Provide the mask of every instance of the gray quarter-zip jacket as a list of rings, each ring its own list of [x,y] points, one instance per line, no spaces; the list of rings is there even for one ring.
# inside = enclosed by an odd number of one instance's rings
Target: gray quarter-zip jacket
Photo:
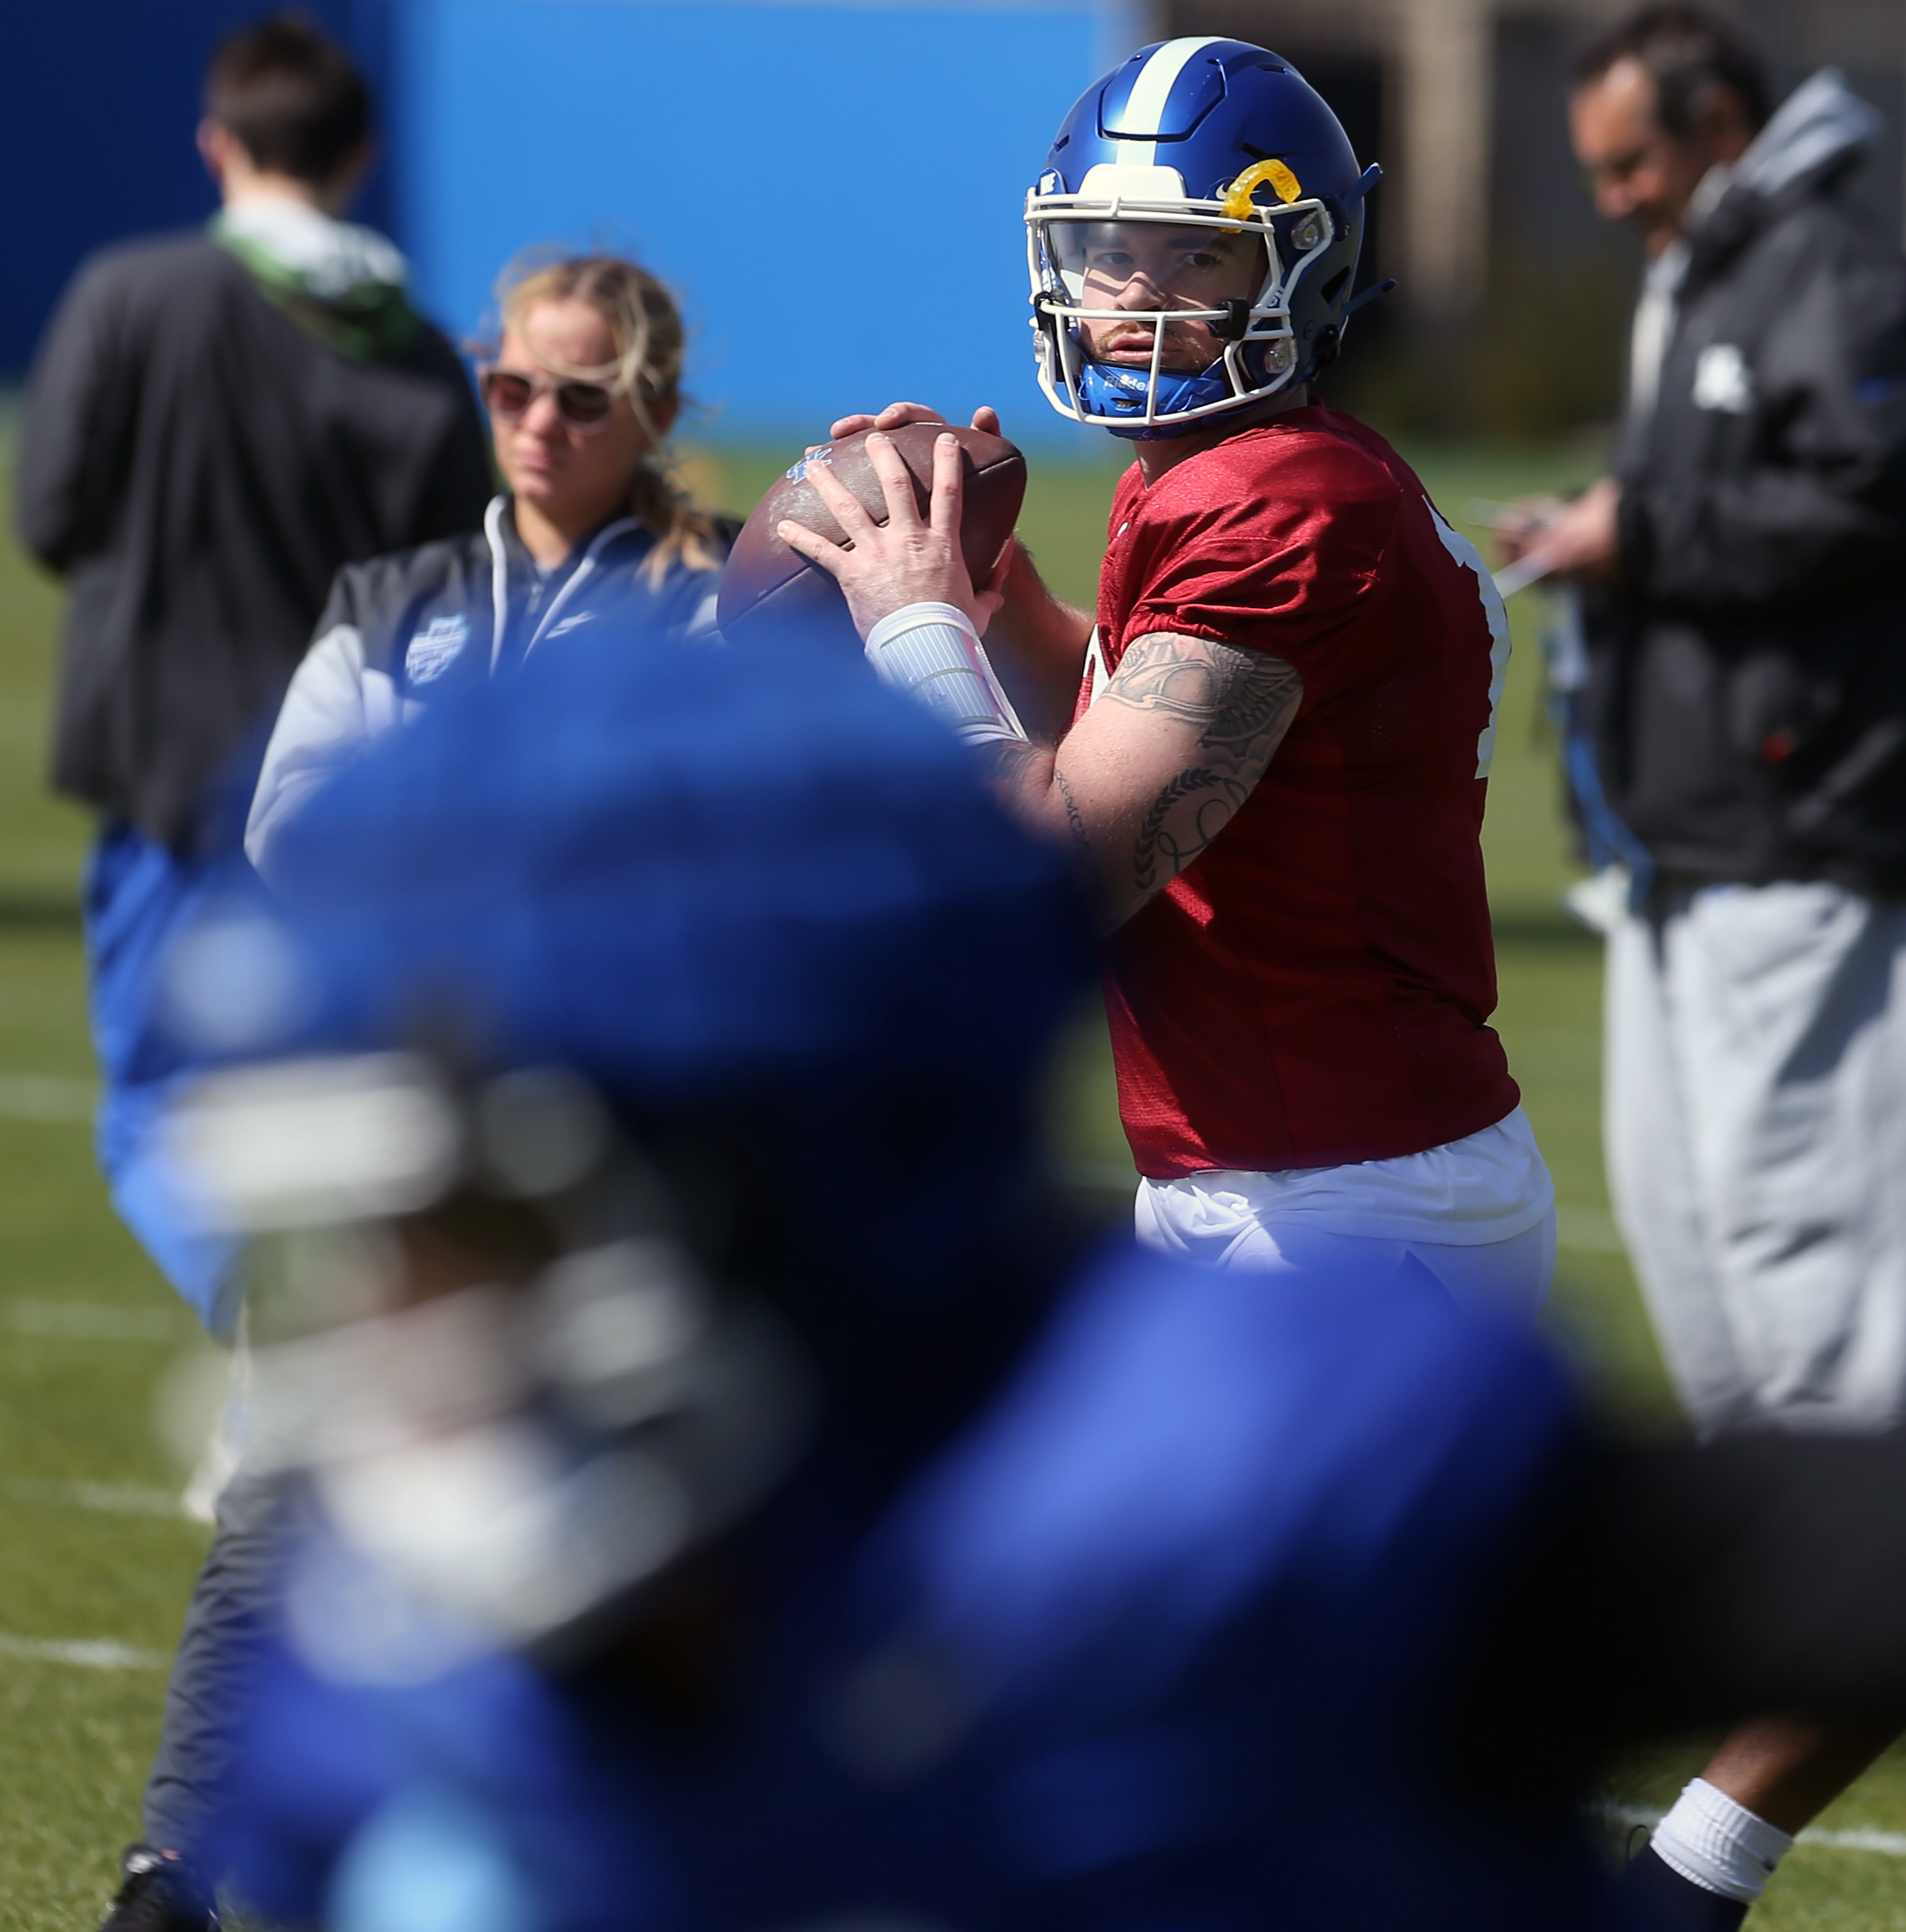
[[[517,537],[509,498],[500,496],[488,506],[482,532],[347,567],[339,573],[310,649],[292,680],[267,748],[248,820],[245,845],[254,864],[268,879],[278,835],[340,766],[383,734],[416,717],[435,698],[461,681],[507,674],[564,638],[612,620],[683,637],[712,639],[719,571],[675,565],[655,584],[642,570],[656,539],[634,518],[619,518],[603,526],[557,571],[540,571]]]

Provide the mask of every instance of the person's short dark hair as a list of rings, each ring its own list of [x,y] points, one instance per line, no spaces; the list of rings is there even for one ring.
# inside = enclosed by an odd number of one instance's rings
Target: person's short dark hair
[[[260,170],[317,184],[331,182],[363,144],[371,130],[371,105],[368,88],[347,54],[299,14],[285,11],[233,33],[219,45],[207,72],[204,112],[236,137]]]
[[[1577,88],[1598,80],[1622,60],[1636,59],[1652,76],[1656,88],[1655,119],[1666,133],[1684,139],[1697,132],[1714,86],[1724,85],[1736,94],[1751,126],[1758,130],[1772,111],[1765,64],[1752,43],[1726,18],[1702,5],[1682,4],[1644,5],[1590,43],[1574,64],[1573,83]]]

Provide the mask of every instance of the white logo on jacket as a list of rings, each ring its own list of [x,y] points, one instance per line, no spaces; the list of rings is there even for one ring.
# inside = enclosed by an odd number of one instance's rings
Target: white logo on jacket
[[[1751,413],[1754,402],[1753,375],[1739,347],[1731,344],[1712,344],[1702,350],[1696,365],[1692,394],[1694,406],[1706,410],[1739,415]]]
[[[468,620],[461,614],[434,618],[423,631],[413,636],[406,650],[404,671],[407,682],[413,686],[427,684],[441,676],[464,649],[470,634]]]

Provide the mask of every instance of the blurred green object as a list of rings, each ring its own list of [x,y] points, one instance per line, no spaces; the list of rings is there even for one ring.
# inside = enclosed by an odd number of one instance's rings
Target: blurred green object
[[[137,1834],[137,1798],[156,1732],[163,1672],[139,1661],[173,1643],[205,1533],[164,1504],[183,1484],[152,1424],[155,1396],[182,1348],[157,1336],[191,1333],[176,1301],[110,1213],[83,1115],[90,1078],[75,884],[91,829],[85,815],[45,793],[43,753],[59,598],[13,544],[10,518],[0,544],[0,1932],[71,1932],[93,1922],[113,1888],[117,1851]],[[1530,592],[1511,606],[1516,644],[1499,729],[1485,838],[1502,992],[1498,1020],[1565,1208],[1553,1322],[1616,1411],[1658,1426],[1671,1420],[1672,1403],[1606,1207],[1598,1147],[1601,944],[1561,911],[1556,895],[1572,876],[1535,650],[1541,596]],[[1754,1915],[1766,1932],[1906,1932],[1906,1858],[1840,1846],[1802,1846]],[[1053,1072],[1052,1113],[1055,1157],[1108,1221],[1125,1216],[1131,1169],[1116,1118],[1102,1022],[1085,1015]],[[1579,442],[1520,449],[1430,445],[1406,448],[1440,508],[1487,550],[1487,536],[1463,521],[1471,502],[1576,488],[1595,473],[1596,449]],[[1034,464],[1022,530],[1051,580],[1067,596],[1091,600],[1116,463]],[[683,471],[704,502],[744,514],[797,452],[692,453]],[[1906,1834],[1906,1753],[1895,1750],[1826,1816],[1826,1828]],[[1659,1810],[1705,1755],[1699,1740],[1620,1769],[1610,1799]],[[45,1648],[91,1641],[124,1647],[131,1667],[101,1668],[101,1654]]]

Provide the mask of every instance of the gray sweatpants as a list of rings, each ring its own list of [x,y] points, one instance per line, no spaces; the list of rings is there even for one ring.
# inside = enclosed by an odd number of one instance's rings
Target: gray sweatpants
[[[1609,935],[1604,1126],[1608,1172],[1616,1212],[1673,1380],[1697,1427],[1863,1428],[1906,1420],[1906,910],[1826,884],[1712,886],[1657,894],[1657,910],[1624,916]]]

